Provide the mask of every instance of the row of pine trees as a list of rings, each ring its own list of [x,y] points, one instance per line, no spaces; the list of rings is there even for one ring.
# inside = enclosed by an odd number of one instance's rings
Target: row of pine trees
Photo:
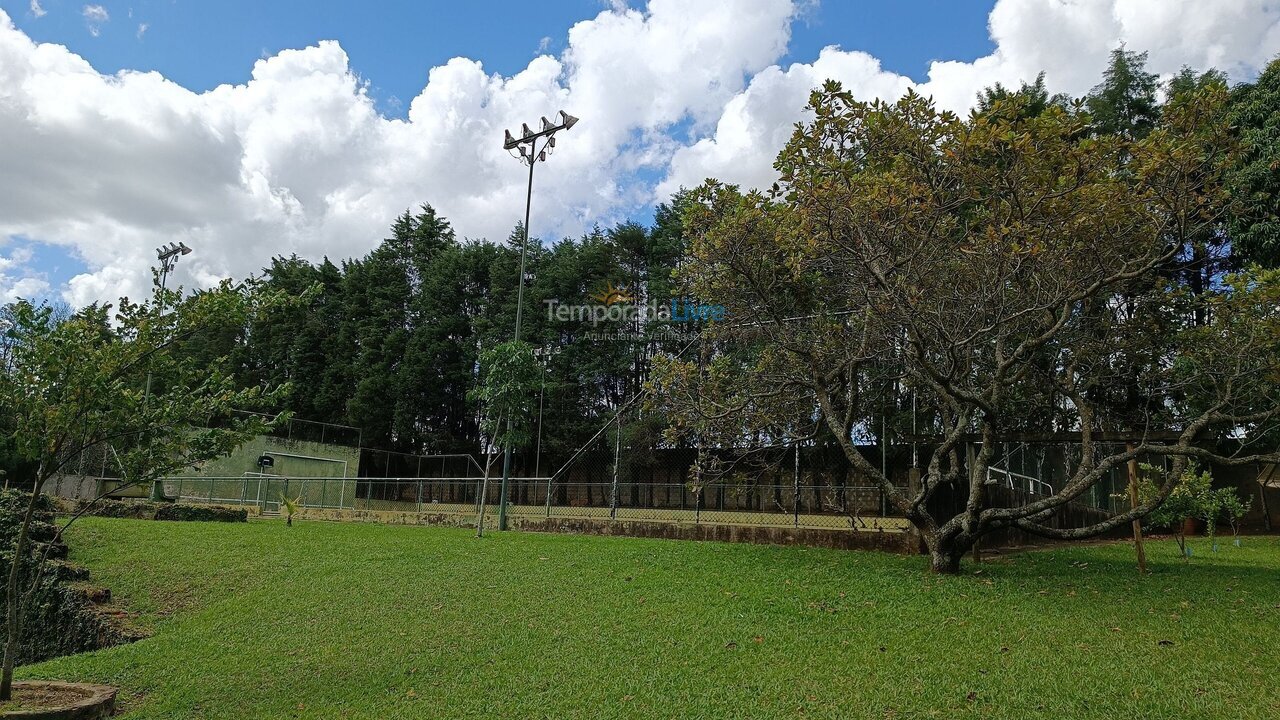
[[[299,257],[274,258],[262,276],[266,287],[307,297],[303,304],[273,312],[243,329],[229,328],[220,345],[230,344],[244,384],[290,384],[291,392],[283,407],[303,419],[360,427],[364,446],[414,453],[474,452],[481,446],[475,406],[468,399],[478,376],[481,349],[510,339],[515,325],[521,227],[503,244],[460,239],[448,222],[429,205],[395,219],[389,237],[366,256],[337,265],[327,259],[315,264]],[[546,299],[573,304],[595,303],[590,296],[610,286],[628,289],[638,302],[668,302],[674,291],[673,271],[684,251],[677,211],[673,204],[660,206],[652,228],[630,223],[549,244],[531,240],[527,262],[522,338],[544,353],[548,382],[540,396],[544,452],[554,455],[568,451],[596,431],[599,422],[642,387],[652,352],[672,350],[673,341],[656,327],[548,319]]]

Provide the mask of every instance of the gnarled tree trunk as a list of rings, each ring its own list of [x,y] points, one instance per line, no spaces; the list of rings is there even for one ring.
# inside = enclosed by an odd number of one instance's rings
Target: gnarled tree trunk
[[[930,558],[930,568],[932,572],[939,574],[957,574],[960,569],[961,560],[965,553],[972,549],[975,539],[963,532],[944,527],[938,531],[922,531],[922,536]]]

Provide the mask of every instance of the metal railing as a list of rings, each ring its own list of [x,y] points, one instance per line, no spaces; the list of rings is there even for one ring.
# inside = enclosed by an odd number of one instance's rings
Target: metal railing
[[[1023,485],[1027,491],[1036,494],[1050,496],[1054,494],[1054,490],[1050,484],[1038,478],[990,466],[987,470],[987,483],[993,484],[1002,482],[1000,478],[1003,478],[1003,484],[1012,489],[1023,489]]]

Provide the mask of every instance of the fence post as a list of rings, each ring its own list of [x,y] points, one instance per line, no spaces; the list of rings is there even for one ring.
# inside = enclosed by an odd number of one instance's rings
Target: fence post
[[[618,414],[618,426],[615,437],[615,455],[613,467],[613,473],[611,489],[610,512],[610,520],[616,519],[616,515],[618,498],[618,478],[621,430],[622,426],[621,421],[621,413]]]
[[[882,475],[886,482],[890,482],[890,475],[887,469],[887,429],[886,418],[882,414],[882,425],[880,441],[881,445]],[[882,485],[880,489],[881,503],[881,510],[880,515],[883,519],[887,514],[887,497]]]
[[[797,443],[795,450],[793,480],[793,516],[794,526],[798,529],[799,521],[799,496],[800,486],[799,482],[800,474],[800,447]]]
[[[320,508],[322,509],[326,507],[325,503],[327,499],[327,477],[322,478],[322,488],[320,502]]]
[[[215,491],[214,493],[215,481],[211,475],[210,480],[210,486],[208,498],[208,502],[213,503]],[[163,489],[163,484],[160,488]]]
[[[547,481],[545,503],[545,517],[550,518],[552,487],[552,479],[549,475]]]
[[[419,459],[419,477],[417,480],[417,509],[418,513],[422,513],[422,481],[420,475],[420,467],[421,459]]]

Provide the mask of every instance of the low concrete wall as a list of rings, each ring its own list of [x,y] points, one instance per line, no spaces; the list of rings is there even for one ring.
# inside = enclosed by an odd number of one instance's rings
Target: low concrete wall
[[[379,510],[300,508],[294,518],[326,521],[349,522],[367,522],[394,525],[416,525],[450,527],[475,527],[474,517],[454,514],[438,514]],[[488,527],[490,518],[486,518],[486,527]]]
[[[919,548],[919,539],[913,531],[882,530],[864,531],[804,529],[751,526],[602,520],[567,518],[537,518],[509,517],[509,528],[520,531],[656,538],[665,539],[807,546],[840,549],[876,550],[904,554],[915,554]],[[474,518],[466,515],[342,509],[303,509],[294,517],[314,520],[372,522],[387,524],[459,527],[475,527]],[[486,528],[496,521],[496,515],[491,513],[486,517]]]
[[[603,521],[561,518],[525,519],[520,518],[512,524],[516,529],[537,532],[549,532],[687,540],[806,546],[853,550],[874,550],[903,554],[918,553],[919,540],[913,531],[865,531],[805,529],[751,526],[699,524],[676,524],[655,522]]]

